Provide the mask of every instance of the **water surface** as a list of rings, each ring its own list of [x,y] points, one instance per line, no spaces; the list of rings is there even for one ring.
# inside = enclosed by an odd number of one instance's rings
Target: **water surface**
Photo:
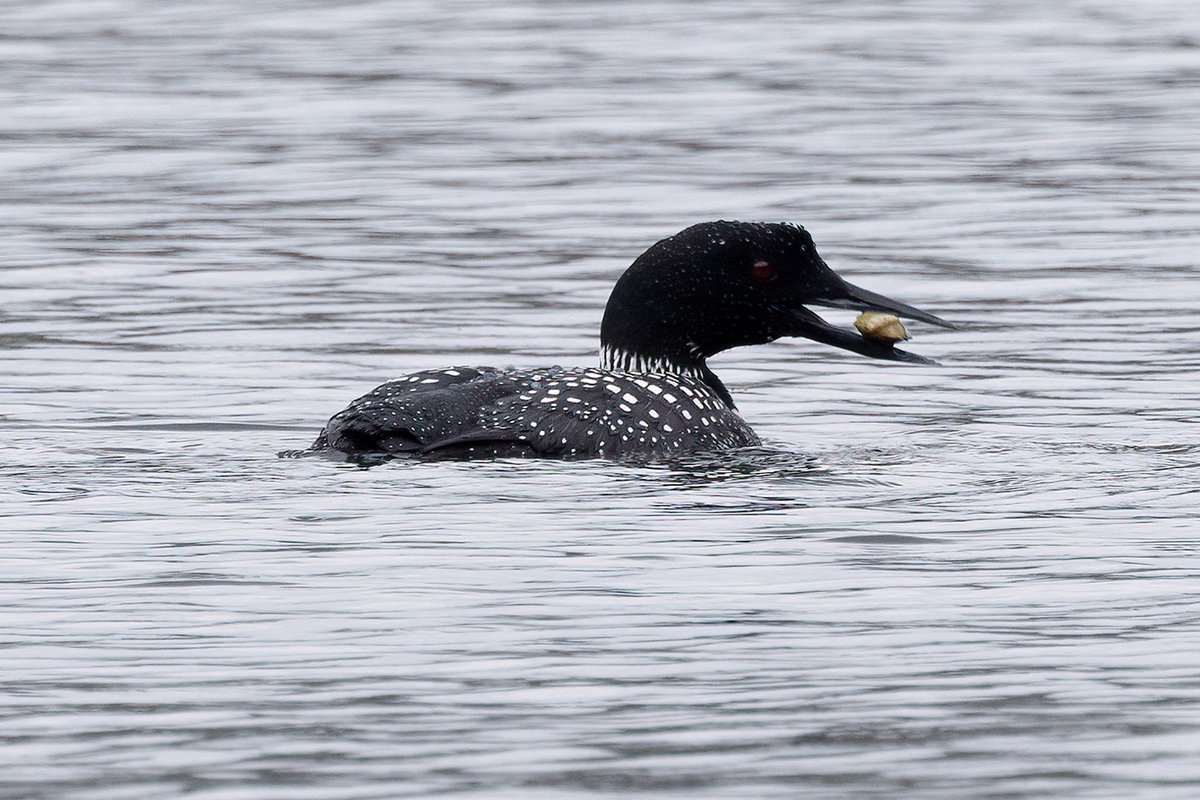
[[[28,798],[761,797],[1195,797],[1200,788],[1200,527],[1195,512],[1200,475],[1198,274],[1200,23],[1190,2],[954,3],[477,3],[84,3],[59,0],[0,11],[0,425],[0,608],[0,796]],[[276,459],[277,450],[306,446],[328,416],[387,377],[448,364],[591,365],[604,301],[615,277],[645,246],[700,219],[788,219],[807,225],[831,266],[863,285],[967,325],[958,332],[913,325],[913,350],[942,361],[941,369],[879,363],[800,341],[724,353],[714,364],[768,449],[671,466],[526,462],[354,465]]]

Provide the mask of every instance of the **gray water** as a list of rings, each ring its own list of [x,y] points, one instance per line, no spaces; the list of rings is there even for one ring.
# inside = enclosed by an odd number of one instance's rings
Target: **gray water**
[[[553,2],[215,3],[62,0],[0,9],[0,796],[17,798],[810,797],[1193,798],[1200,794],[1200,410],[1200,17],[1193,2]],[[438,365],[592,365],[602,307],[615,277],[645,246],[694,222],[718,218],[795,220],[809,227],[829,264],[856,282],[964,324],[958,332],[915,325],[911,350],[943,362],[940,368],[880,363],[799,340],[728,352],[713,364],[769,447],[750,454],[653,467],[606,463],[391,463],[368,469],[274,453],[308,445],[328,416],[384,379]]]

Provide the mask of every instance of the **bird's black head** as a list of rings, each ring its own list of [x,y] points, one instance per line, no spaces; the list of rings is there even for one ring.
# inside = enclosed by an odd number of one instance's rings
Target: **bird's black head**
[[[880,311],[951,328],[951,324],[917,309],[847,283],[825,265],[806,229],[788,223],[754,223],[721,221],[698,224],[657,243],[640,256],[618,280],[607,305],[601,329],[602,359],[607,368],[645,370],[665,369],[711,375],[703,363],[708,356],[733,347],[770,342],[781,337],[805,337],[875,358],[930,364],[929,360],[827,323],[806,307],[810,305]]]

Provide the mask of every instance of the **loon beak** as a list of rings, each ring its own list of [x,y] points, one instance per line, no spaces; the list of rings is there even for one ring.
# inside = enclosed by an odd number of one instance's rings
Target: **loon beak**
[[[801,306],[792,310],[792,318],[797,327],[794,334],[873,358],[919,364],[936,365],[936,361],[896,348],[892,344],[865,338],[856,332],[832,325],[810,310]],[[864,311],[876,311],[952,329],[957,326],[929,313],[838,279],[837,283],[818,296],[803,301],[809,305]]]

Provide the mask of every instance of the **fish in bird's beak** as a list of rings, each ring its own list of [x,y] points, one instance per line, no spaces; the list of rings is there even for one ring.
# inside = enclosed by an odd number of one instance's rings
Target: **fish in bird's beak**
[[[857,332],[832,325],[804,306],[797,306],[792,310],[795,335],[878,359],[924,364],[937,364],[936,361],[894,347],[893,343],[884,339],[865,338]],[[833,279],[804,300],[803,304],[871,312],[880,312],[952,329],[957,326],[929,313],[846,282],[830,270],[826,277]]]

